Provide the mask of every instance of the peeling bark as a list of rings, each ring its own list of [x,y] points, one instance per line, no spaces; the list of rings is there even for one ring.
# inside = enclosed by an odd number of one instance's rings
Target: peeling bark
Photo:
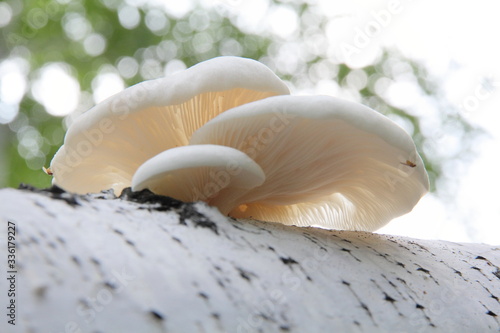
[[[362,232],[330,231],[312,228],[289,227],[277,224],[229,219],[202,203],[188,204],[144,192],[133,194],[127,191],[121,199],[109,193],[90,196],[78,196],[54,189],[44,191],[1,189],[0,194],[0,219],[6,236],[8,220],[16,224],[16,326],[8,325],[4,315],[1,332],[359,332],[500,332],[500,248],[482,244],[463,244],[440,241],[428,241]],[[2,281],[3,305],[7,302]]]

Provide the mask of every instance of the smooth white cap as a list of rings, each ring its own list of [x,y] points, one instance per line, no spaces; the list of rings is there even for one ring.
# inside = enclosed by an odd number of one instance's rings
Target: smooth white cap
[[[139,167],[132,180],[132,191],[138,191],[148,189],[155,193],[171,197],[188,202],[212,200],[228,190],[237,191],[243,189],[247,190],[261,185],[265,181],[265,176],[260,166],[244,153],[236,149],[228,147],[215,145],[191,145],[169,149],[150,159]]]

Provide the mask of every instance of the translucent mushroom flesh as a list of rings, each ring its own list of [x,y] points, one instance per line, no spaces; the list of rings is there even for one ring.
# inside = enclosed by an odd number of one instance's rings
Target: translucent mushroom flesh
[[[233,107],[272,96],[289,93],[288,89],[284,83],[264,65],[254,60],[235,57],[220,57],[201,63],[186,70],[165,78],[144,82],[131,87],[111,97],[80,116],[70,127],[66,135],[64,144],[55,155],[50,167],[54,174],[53,182],[69,191],[80,193],[97,192],[112,187],[118,194],[125,187],[130,186],[132,176],[139,166],[151,157],[171,148],[187,145],[193,132],[215,116]]]
[[[232,147],[247,153],[263,170],[267,179],[261,186],[227,197],[224,201],[231,200],[233,209],[228,212],[231,216],[300,225],[317,225],[329,228],[357,230],[376,230],[395,217],[409,212],[429,188],[428,177],[421,159],[410,136],[401,128],[383,115],[362,105],[325,96],[305,97],[279,96],[237,107],[222,114],[210,121],[193,134],[190,144],[212,144]],[[415,167],[402,163],[409,160]]]

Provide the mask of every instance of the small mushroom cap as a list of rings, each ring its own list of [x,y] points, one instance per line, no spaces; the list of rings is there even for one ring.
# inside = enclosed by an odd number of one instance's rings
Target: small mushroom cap
[[[193,132],[215,116],[233,107],[272,96],[289,93],[288,88],[268,67],[254,60],[236,57],[219,57],[198,64],[186,70],[165,78],[144,82],[128,88],[97,105],[79,117],[68,129],[64,144],[55,155],[50,166],[54,174],[53,183],[69,191],[80,193],[97,192],[111,187],[117,192],[130,185],[132,176],[139,166],[147,160],[165,150],[187,144]]]
[[[219,207],[222,212],[238,218],[249,218],[305,226],[315,225],[328,228],[373,231],[383,226],[393,218],[409,212],[429,188],[428,177],[421,159],[410,136],[399,126],[383,115],[363,105],[325,96],[304,97],[278,96],[236,107],[214,118],[194,133],[190,144],[213,144],[229,146],[241,150],[256,161],[264,171],[266,179],[262,185],[246,192],[226,196],[224,204]]]
[[[172,197],[184,201],[190,202],[202,200],[208,202],[222,191],[230,189],[237,191],[241,189],[250,189],[260,185],[265,181],[265,176],[260,166],[244,153],[238,150],[229,147],[214,145],[193,145],[174,148],[161,153],[142,164],[134,175],[132,181],[132,190],[137,191],[148,188],[155,193]]]

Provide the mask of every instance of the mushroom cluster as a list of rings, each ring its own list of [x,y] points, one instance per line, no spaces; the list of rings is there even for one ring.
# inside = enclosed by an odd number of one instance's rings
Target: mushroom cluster
[[[327,96],[290,96],[287,86],[268,68],[257,61],[236,57],[219,57],[204,62],[169,77],[144,82],[131,87],[111,97],[80,116],[67,131],[64,144],[57,152],[51,163],[54,184],[76,193],[98,192],[111,187],[117,194],[130,185],[135,192],[144,189],[188,202],[203,201],[218,208],[221,213],[238,218],[249,218],[300,226],[319,226],[323,228],[374,231],[394,218],[410,211],[429,188],[428,176],[411,138],[402,128],[383,115],[363,105]]]

